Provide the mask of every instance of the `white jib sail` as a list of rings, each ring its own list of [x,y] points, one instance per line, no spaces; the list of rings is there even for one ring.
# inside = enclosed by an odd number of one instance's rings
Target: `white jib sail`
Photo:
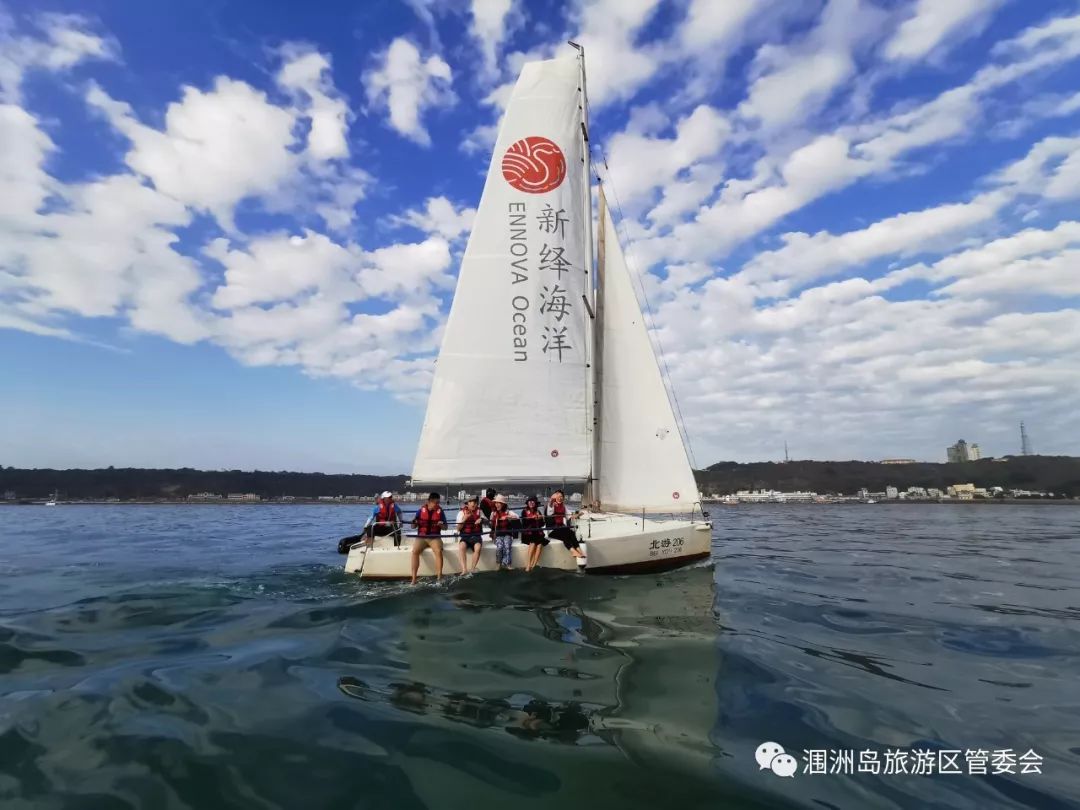
[[[460,483],[582,480],[590,473],[587,397],[588,314],[582,299],[589,279],[585,255],[585,222],[582,117],[578,59],[568,58],[525,64],[516,84],[501,125],[474,225],[465,251],[439,356],[413,471],[414,481]]]
[[[697,486],[648,332],[616,230],[608,212],[602,212],[604,241],[602,402],[602,418],[598,497],[605,511],[639,511],[690,512],[699,498]]]

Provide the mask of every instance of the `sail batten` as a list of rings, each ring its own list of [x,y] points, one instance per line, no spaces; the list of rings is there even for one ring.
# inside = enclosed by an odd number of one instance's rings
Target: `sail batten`
[[[441,348],[413,470],[413,480],[434,482],[543,481],[584,480],[589,476],[589,325],[582,296],[589,290],[590,263],[586,246],[585,182],[580,169],[584,157],[578,59],[566,58],[525,64],[504,115],[472,231],[463,258]]]

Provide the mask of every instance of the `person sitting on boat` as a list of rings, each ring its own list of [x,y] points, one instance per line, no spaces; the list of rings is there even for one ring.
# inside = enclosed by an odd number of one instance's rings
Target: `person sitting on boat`
[[[547,525],[551,528],[550,537],[562,541],[565,546],[576,559],[585,556],[581,549],[576,533],[570,525],[570,520],[565,500],[565,493],[561,489],[555,491],[550,498],[547,507]]]
[[[384,491],[374,506],[371,516],[365,525],[364,535],[366,543],[369,549],[373,546],[375,536],[393,535],[395,548],[401,545],[401,526],[403,522],[401,509],[394,501],[393,493],[389,491]]]
[[[520,517],[508,508],[507,500],[504,495],[499,494],[494,496],[492,503],[492,513],[490,518],[491,532],[496,548],[496,559],[499,570],[511,570],[513,534],[517,531],[515,524],[520,524]]]
[[[487,489],[484,498],[480,499],[479,507],[485,519],[490,520],[491,515],[494,507],[494,500],[497,494],[496,490],[492,488]]]
[[[441,581],[443,565],[443,550],[441,531],[447,526],[445,514],[440,504],[440,494],[431,492],[426,503],[416,514],[411,522],[417,529],[417,536],[414,541],[411,554],[411,583],[416,585],[420,556],[423,550],[430,547],[435,557],[436,580]]]
[[[478,500],[476,496],[471,496],[465,502],[457,517],[457,530],[460,538],[459,549],[462,573],[475,572],[482,550],[482,526],[484,519],[478,505]],[[472,552],[472,563],[471,567],[467,565],[467,558],[468,552]]]
[[[535,495],[529,497],[521,514],[522,528],[522,542],[528,545],[528,557],[525,571],[530,571],[537,565],[543,549],[550,542],[545,535],[544,529],[545,517],[539,506],[539,498]]]

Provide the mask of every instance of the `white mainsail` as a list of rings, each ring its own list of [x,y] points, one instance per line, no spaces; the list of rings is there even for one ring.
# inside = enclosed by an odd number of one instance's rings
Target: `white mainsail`
[[[598,496],[605,511],[638,511],[691,512],[700,495],[660,370],[617,233],[601,193],[601,226],[603,230],[602,287],[602,346],[600,454]]]
[[[585,176],[579,59],[567,58],[525,64],[503,118],[474,225],[464,255],[438,361],[413,470],[414,481],[457,483],[584,480],[590,475],[590,383],[587,357],[592,332],[583,296],[591,286],[586,246]]]

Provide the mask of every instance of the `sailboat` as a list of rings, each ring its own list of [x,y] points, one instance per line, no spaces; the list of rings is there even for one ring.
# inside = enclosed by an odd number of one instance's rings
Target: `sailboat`
[[[45,502],[45,506],[56,506],[58,502],[58,491],[54,491],[50,498]]]
[[[435,371],[412,475],[413,486],[583,487],[585,508],[575,519],[575,530],[585,552],[587,574],[619,574],[662,571],[709,557],[712,529],[701,510],[701,497],[602,187],[600,191],[595,249],[584,51],[573,42],[577,55],[524,64],[502,121],[473,228],[464,253]],[[370,551],[361,542],[350,548],[344,568],[369,579],[396,579],[410,576],[409,542],[396,549],[390,537],[379,539]],[[580,563],[556,540],[541,555],[540,566],[576,571]],[[444,554],[444,574],[461,573],[451,537]],[[483,548],[478,571],[496,570],[494,548]],[[431,549],[422,553],[419,575],[435,575]],[[524,567],[527,546],[514,544],[512,567]]]

